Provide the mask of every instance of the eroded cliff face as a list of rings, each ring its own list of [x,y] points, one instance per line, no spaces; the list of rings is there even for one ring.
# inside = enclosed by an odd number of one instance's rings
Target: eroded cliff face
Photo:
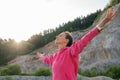
[[[90,69],[103,70],[111,66],[120,65],[120,4],[119,4],[114,7],[113,8],[116,12],[117,10],[117,12],[114,18],[112,19],[114,20],[112,20],[104,26],[104,28],[99,35],[94,38],[90,43],[83,51],[81,54],[82,60],[81,58],[81,63],[80,67],[83,69]],[[104,17],[105,13],[101,16],[101,17],[99,21]],[[95,26],[98,23],[94,23]]]

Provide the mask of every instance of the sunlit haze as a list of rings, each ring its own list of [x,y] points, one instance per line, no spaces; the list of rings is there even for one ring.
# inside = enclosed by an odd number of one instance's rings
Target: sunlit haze
[[[91,13],[94,12],[99,9],[103,9],[107,4],[110,1],[108,0],[0,0],[0,38],[5,39],[11,38],[17,40],[15,41],[26,40],[32,36],[32,35],[37,34],[38,34],[44,30],[51,28],[54,28],[60,26],[58,25],[72,20],[73,20],[77,17],[82,16],[80,15],[86,16],[86,15]]]

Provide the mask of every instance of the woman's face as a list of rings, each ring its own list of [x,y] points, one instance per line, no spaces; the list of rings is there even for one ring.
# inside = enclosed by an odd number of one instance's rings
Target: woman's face
[[[55,43],[58,45],[61,44],[65,44],[66,46],[69,40],[67,38],[66,40],[66,36],[65,32],[63,32],[57,36],[56,37]]]

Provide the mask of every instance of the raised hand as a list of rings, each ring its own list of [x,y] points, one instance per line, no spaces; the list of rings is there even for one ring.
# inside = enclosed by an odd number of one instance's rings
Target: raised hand
[[[109,21],[114,17],[115,13],[112,8],[109,8],[107,11],[107,13],[104,19],[108,20]]]
[[[44,56],[45,55],[39,52],[36,52],[37,56],[40,58]]]
[[[105,18],[97,25],[97,27],[100,31],[101,30],[105,24],[111,20],[114,16],[116,12],[114,12],[112,8],[109,8],[107,11]]]

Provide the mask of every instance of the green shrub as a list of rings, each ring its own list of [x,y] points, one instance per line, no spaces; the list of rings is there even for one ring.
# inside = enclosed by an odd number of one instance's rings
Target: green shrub
[[[120,0],[110,0],[110,5],[113,6],[119,3],[120,3]]]
[[[108,3],[104,9],[105,10],[119,3],[120,3],[120,0],[110,0],[109,5]]]
[[[50,76],[51,74],[51,72],[49,68],[40,68],[36,70],[33,74],[33,75],[38,76]]]
[[[7,75],[8,68],[4,68],[0,70],[0,76],[4,76]]]
[[[19,75],[26,76],[32,76],[34,74],[30,73],[22,73]]]
[[[17,64],[13,64],[15,65],[11,65],[7,66],[8,70],[7,74],[10,75],[19,75],[21,72],[20,66]]]
[[[78,73],[85,76],[89,77],[93,77],[98,75],[98,73],[94,70],[90,69],[86,70],[83,70],[79,69]]]
[[[78,78],[76,79],[78,80],[82,80],[82,78],[80,77]]]
[[[111,68],[107,69],[106,74],[106,76],[110,76],[111,78],[118,79],[120,78],[120,66],[112,66],[114,67],[109,67]]]
[[[10,77],[4,77],[6,78],[1,78],[0,80],[14,80]]]
[[[17,75],[21,74],[21,70],[19,65],[15,64],[13,65],[9,65],[5,68],[1,69],[0,74],[1,75],[3,76],[8,75]]]
[[[90,77],[101,76],[107,76],[115,79],[119,79],[120,77],[120,65],[118,66],[114,66],[109,68],[109,69],[102,71],[96,71],[91,69],[87,70],[83,70],[79,69],[78,73],[84,76]]]

